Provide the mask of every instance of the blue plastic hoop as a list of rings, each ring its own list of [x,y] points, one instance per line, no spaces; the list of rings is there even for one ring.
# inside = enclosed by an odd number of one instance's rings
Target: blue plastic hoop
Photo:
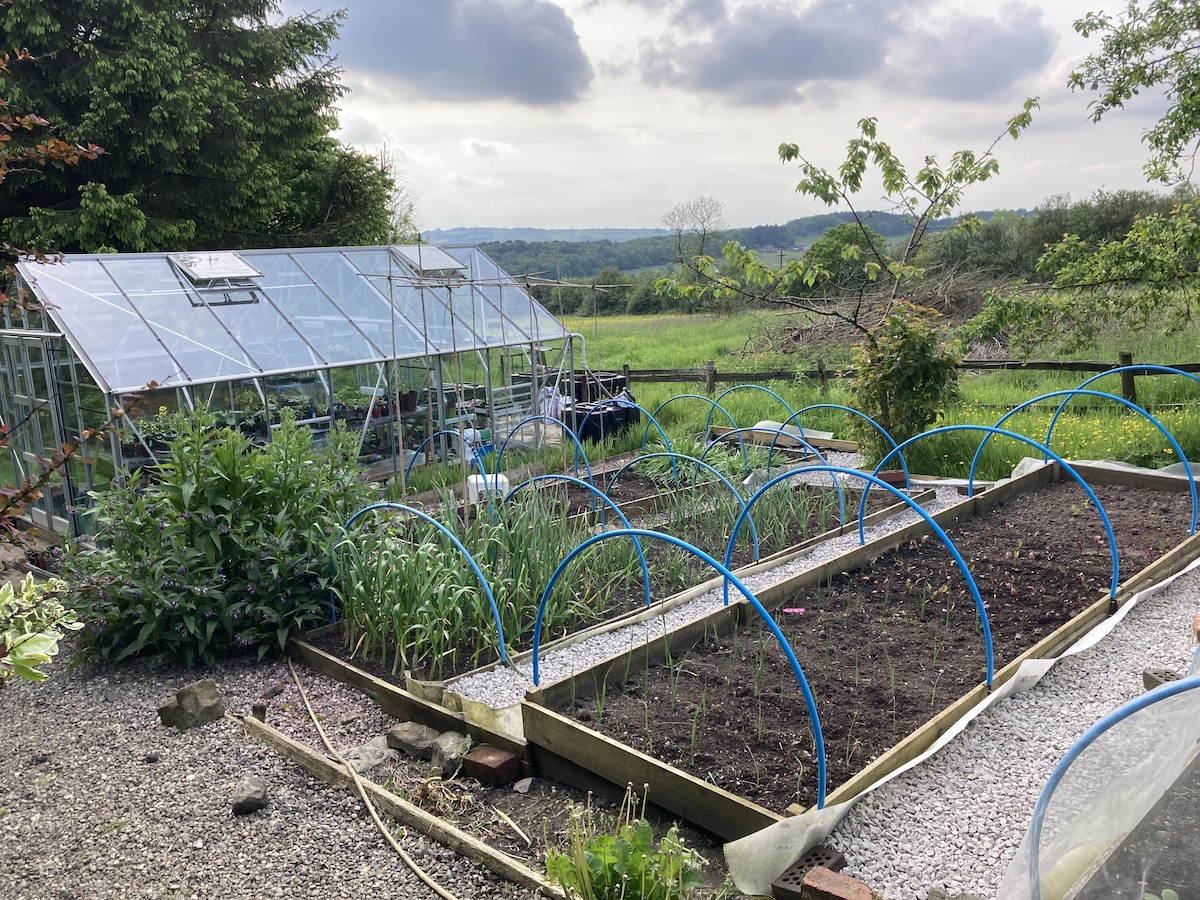
[[[732,582],[766,623],[785,654],[799,682],[812,726],[817,755],[818,771],[817,808],[824,808],[826,792],[826,764],[824,739],[813,695],[798,659],[778,625],[750,590],[727,568],[703,551],[688,543],[672,536],[644,529],[621,529],[591,537],[569,553],[554,572],[542,594],[535,622],[533,649],[533,677],[535,686],[540,684],[540,638],[544,610],[554,585],[570,562],[582,552],[598,542],[626,535],[664,540],[700,558],[715,568],[728,582]]]

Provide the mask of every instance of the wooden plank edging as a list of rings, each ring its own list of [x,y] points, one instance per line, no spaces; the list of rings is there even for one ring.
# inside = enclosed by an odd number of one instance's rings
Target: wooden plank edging
[[[364,778],[363,787],[376,807],[407,826],[447,847],[457,853],[483,865],[496,874],[548,897],[561,899],[565,896],[558,887],[521,862],[493,848],[450,823],[418,807]],[[353,791],[354,781],[339,764],[274,728],[251,717],[240,717],[229,715],[240,723],[249,733],[313,775],[334,786]]]
[[[660,762],[656,759],[589,729],[582,728],[567,718],[534,703],[523,701],[521,705],[524,727],[531,744],[572,762],[616,785],[634,784],[635,790],[646,784],[647,795],[652,803],[727,840],[741,837],[781,820],[781,816],[718,787]]]
[[[454,712],[444,706],[428,701],[397,686],[376,677],[299,639],[293,638],[289,645],[297,659],[310,669],[362,691],[372,697],[382,710],[398,719],[415,721],[443,731],[454,730],[470,735],[474,740],[509,750],[527,762],[529,758],[526,742],[492,731],[466,719],[461,713]]]

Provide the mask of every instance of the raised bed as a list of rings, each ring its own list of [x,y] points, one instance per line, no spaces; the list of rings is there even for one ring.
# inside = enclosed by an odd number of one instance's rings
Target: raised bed
[[[620,784],[631,779],[647,783],[661,805],[725,838],[738,838],[814,801],[816,769],[809,723],[796,682],[773,643],[759,644],[755,615],[742,602],[670,638],[671,667],[654,659],[667,651],[615,657],[560,683],[542,686],[522,704],[523,732],[535,765],[567,781],[581,765],[595,776]],[[919,753],[983,696],[983,643],[964,581],[938,543],[919,522],[757,595],[767,607],[806,611],[778,614],[812,685],[826,734],[832,803],[847,799]],[[963,551],[990,608],[999,668],[993,684],[1007,681],[1023,658],[1054,656],[1110,612],[1110,560],[1097,515],[1081,489],[1051,465],[958,504],[936,516]],[[1117,604],[1145,586],[1178,570],[1200,553],[1200,542],[1185,539],[1191,515],[1186,483],[1181,479],[1087,468],[1113,521],[1124,566]],[[1062,500],[1059,511],[1044,506]]]

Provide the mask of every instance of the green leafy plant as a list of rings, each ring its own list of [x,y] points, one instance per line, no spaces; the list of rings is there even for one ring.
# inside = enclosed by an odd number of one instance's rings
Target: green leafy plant
[[[126,483],[95,494],[98,548],[77,545],[69,552],[63,569],[72,584],[68,602],[89,625],[84,634],[85,652],[110,662],[148,652],[165,652],[190,665],[198,661],[212,665],[217,655],[252,650],[260,656],[284,650],[289,635],[325,621],[334,549],[344,521],[365,502],[369,492],[357,477],[355,436],[335,429],[321,452],[313,450],[310,431],[287,414],[267,446],[258,447],[236,430],[213,430],[208,416],[179,417],[167,460],[156,468],[154,484],[137,474]]]
[[[644,799],[640,816],[637,812],[637,799],[629,786],[611,833],[601,832],[601,825],[590,806],[571,810],[567,830],[568,840],[566,851],[551,850],[547,855],[546,865],[549,876],[560,885],[570,900],[687,900],[704,882],[701,872],[705,861],[697,852],[685,846],[673,825],[655,847],[652,825],[644,816]]]
[[[899,443],[920,433],[934,423],[956,396],[957,366],[962,357],[962,346],[950,337],[937,311],[897,301],[879,324],[870,330],[862,344],[855,348],[852,393],[858,409],[873,417]],[[880,460],[890,447],[879,433],[866,422],[854,426],[861,445],[872,459]]]
[[[66,608],[57,598],[67,586],[57,578],[39,584],[31,574],[18,584],[6,583],[0,586],[0,688],[13,677],[29,681],[42,681],[48,677],[39,667],[56,655],[65,631],[82,628],[74,611]]]

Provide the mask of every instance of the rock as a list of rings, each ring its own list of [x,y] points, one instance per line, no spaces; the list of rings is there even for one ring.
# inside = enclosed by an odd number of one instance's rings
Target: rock
[[[182,730],[203,725],[221,718],[225,712],[224,700],[215,682],[211,679],[204,679],[180,689],[174,698],[170,699],[159,708],[158,712],[163,725],[175,727]]]
[[[438,735],[437,730],[415,722],[401,722],[387,732],[387,742],[388,746],[401,751],[414,758],[427,760],[431,759],[433,744]]]
[[[252,716],[261,722],[265,723],[266,719],[267,707],[266,703],[257,702],[252,705]]]
[[[388,746],[386,736],[380,735],[365,744],[345,752],[343,756],[356,772],[362,774],[389,760],[398,757],[398,752]]]
[[[156,763],[160,761],[160,754],[156,752],[151,752],[146,754],[143,758],[143,762],[148,763]]]
[[[247,776],[235,788],[232,801],[232,810],[235,815],[243,815],[263,809],[269,804],[269,793],[265,780],[258,776]]]
[[[516,781],[513,785],[513,790],[521,794],[528,794],[533,782],[533,777],[526,777]]]
[[[451,777],[460,767],[462,760],[470,745],[470,739],[465,735],[455,731],[448,731],[441,734],[434,740],[432,748],[431,759],[435,768],[440,770],[443,777]]]

